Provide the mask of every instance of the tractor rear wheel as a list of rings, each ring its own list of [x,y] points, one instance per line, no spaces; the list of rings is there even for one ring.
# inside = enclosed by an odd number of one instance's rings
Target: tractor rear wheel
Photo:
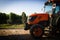
[[[44,32],[42,27],[44,26],[38,25],[33,25],[30,30],[30,35],[31,33],[32,37],[37,38],[43,37],[42,36]]]
[[[53,27],[51,32],[54,37],[58,37],[57,36],[59,37],[60,35],[60,16],[56,16],[58,17],[54,17],[53,22],[52,20]]]
[[[57,26],[60,27],[60,16],[59,16],[56,21]]]
[[[55,26],[60,26],[60,16],[55,16],[52,20],[52,25]]]

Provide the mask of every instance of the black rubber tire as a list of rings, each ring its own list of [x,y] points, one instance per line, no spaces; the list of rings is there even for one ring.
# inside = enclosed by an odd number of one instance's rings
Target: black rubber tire
[[[57,19],[56,23],[59,28],[60,26],[60,15]]]
[[[30,31],[31,36],[35,38],[41,38],[44,33],[43,26],[41,25],[36,24],[36,25],[31,26]],[[42,34],[40,36],[36,36],[33,34],[34,30],[35,27],[36,29],[39,28],[42,30]]]
[[[58,17],[59,16],[55,16],[52,20],[52,26],[56,26],[57,24],[56,25],[56,21]]]
[[[60,16],[58,16],[54,18],[53,21],[53,27],[51,32],[53,36],[54,35],[55,37],[59,36],[60,32]],[[59,31],[59,33],[56,32]]]
[[[55,26],[59,27],[60,25],[60,16],[56,16],[58,17],[53,18],[52,23],[53,26]]]

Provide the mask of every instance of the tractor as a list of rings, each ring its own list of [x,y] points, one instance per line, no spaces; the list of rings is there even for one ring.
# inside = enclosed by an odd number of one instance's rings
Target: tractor
[[[45,5],[44,7],[45,13],[38,13],[32,14],[27,18],[27,22],[25,22],[25,26],[24,30],[30,30],[30,32],[31,36],[35,38],[39,38],[43,36],[44,34],[48,36],[51,36],[49,35],[54,36],[59,35],[60,31],[60,0],[47,0],[49,1],[45,2],[44,6]],[[48,35],[43,32],[47,31],[45,29],[46,28],[50,29],[48,31],[49,32]],[[46,11],[47,10],[49,11]]]

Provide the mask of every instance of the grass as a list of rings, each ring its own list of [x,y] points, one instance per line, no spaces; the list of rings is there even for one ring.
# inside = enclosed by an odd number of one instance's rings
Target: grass
[[[24,24],[13,24],[15,25],[7,24],[0,24],[0,28],[24,28]]]

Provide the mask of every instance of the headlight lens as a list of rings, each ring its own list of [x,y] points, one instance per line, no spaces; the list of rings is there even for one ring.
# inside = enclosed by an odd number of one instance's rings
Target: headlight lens
[[[35,20],[37,16],[29,16],[27,21],[34,21]]]

